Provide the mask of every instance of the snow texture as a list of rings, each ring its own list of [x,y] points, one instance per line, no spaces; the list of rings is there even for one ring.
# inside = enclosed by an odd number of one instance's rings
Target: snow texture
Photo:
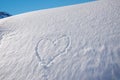
[[[120,80],[120,0],[99,0],[92,2],[88,3],[69,6],[57,8],[42,10],[18,15],[3,19],[0,20],[0,80]]]

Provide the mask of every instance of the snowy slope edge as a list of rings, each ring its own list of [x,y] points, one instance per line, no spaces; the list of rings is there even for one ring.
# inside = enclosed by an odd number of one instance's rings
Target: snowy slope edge
[[[120,26],[120,4],[119,0],[102,0],[90,3],[71,6],[52,9],[39,11],[23,14],[0,20],[0,31],[2,31],[0,34],[0,80],[119,80],[120,78]]]

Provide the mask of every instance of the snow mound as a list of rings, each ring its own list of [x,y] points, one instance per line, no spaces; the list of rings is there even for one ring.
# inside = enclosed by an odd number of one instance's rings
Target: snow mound
[[[36,11],[28,13],[18,15],[3,19],[0,20],[0,80],[120,80],[120,0],[100,0],[89,3],[81,4],[70,6],[63,7],[44,10]]]

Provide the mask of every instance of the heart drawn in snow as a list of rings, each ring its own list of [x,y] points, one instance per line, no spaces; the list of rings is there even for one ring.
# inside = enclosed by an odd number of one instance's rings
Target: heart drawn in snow
[[[56,58],[60,55],[66,52],[70,44],[70,40],[68,36],[63,36],[59,38],[58,38],[55,40],[54,41],[50,39],[46,38],[40,40],[37,44],[36,48],[36,52],[37,56],[42,64],[47,65],[49,64]]]

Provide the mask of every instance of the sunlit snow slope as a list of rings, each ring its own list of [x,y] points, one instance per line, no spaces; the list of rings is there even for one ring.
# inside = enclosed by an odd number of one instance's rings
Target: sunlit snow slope
[[[99,0],[93,2],[64,7],[44,10],[37,11],[23,14],[3,19],[0,20],[0,80],[120,80],[120,0]]]

